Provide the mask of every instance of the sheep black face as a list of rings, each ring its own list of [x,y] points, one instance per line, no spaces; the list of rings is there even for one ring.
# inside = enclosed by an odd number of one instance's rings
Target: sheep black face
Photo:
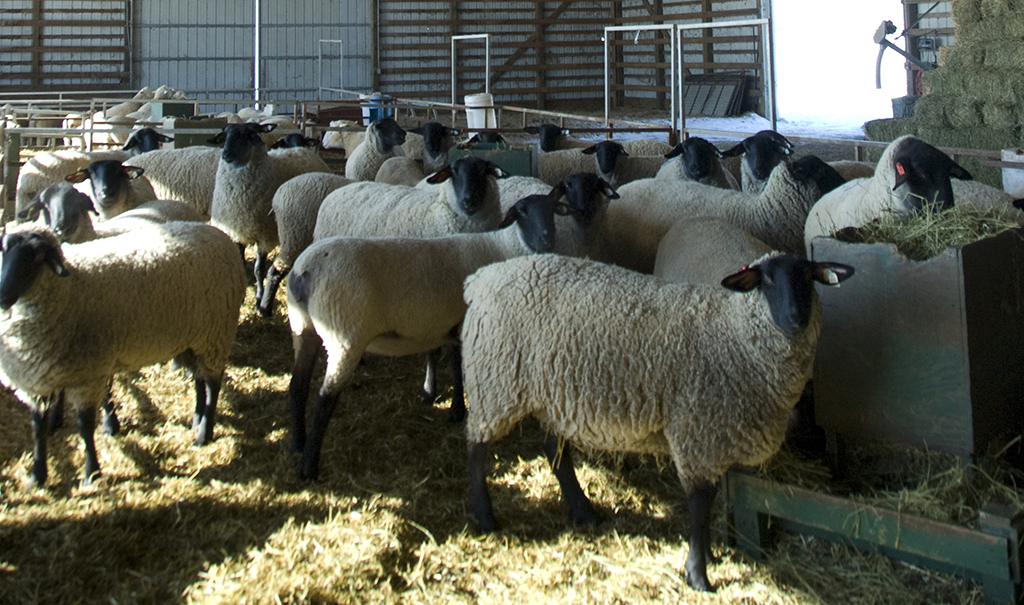
[[[837,170],[816,156],[808,155],[796,160],[790,164],[793,173],[800,178],[813,181],[817,184],[819,191],[819,197],[845,183],[844,179]]]
[[[543,123],[536,126],[532,126],[524,128],[525,132],[538,135],[540,149],[545,152],[557,150],[557,144],[559,136],[568,136],[570,131],[553,124]]]
[[[490,176],[497,178],[504,178],[510,175],[496,165],[486,160],[468,155],[458,160],[427,178],[427,183],[438,184],[451,179],[458,207],[468,216],[474,215],[484,203],[486,199]]]
[[[82,215],[87,212],[95,211],[92,201],[88,196],[73,188],[69,182],[55,184],[44,189],[36,206],[40,209],[46,225],[62,240],[66,241],[69,235],[77,231]]]
[[[265,148],[265,144],[260,134],[271,132],[276,128],[276,124],[265,124],[244,123],[240,124],[229,124],[219,133],[208,141],[213,145],[223,145],[221,159],[235,168],[241,168],[247,165],[252,157],[252,153],[255,148]]]
[[[581,151],[585,154],[596,154],[596,160],[598,168],[602,175],[610,175],[614,173],[615,168],[618,157],[623,156],[630,156],[620,143],[612,141],[602,141]]]
[[[620,196],[604,179],[592,173],[576,173],[565,178],[560,185],[567,200],[569,212],[581,226],[585,227],[590,225],[598,211],[598,195],[603,195],[608,199],[616,199]]]
[[[135,131],[128,140],[122,149],[127,151],[134,150],[138,153],[143,153],[160,149],[160,144],[173,142],[173,138],[158,132],[151,128],[146,127]]]
[[[722,152],[716,147],[705,139],[698,137],[692,137],[677,145],[664,157],[668,160],[681,155],[685,175],[690,179],[698,181],[711,175],[714,167],[715,160],[722,158]]]
[[[806,328],[809,322],[814,296],[813,285],[815,281],[828,285],[836,285],[853,275],[855,269],[845,264],[809,261],[790,254],[782,254],[768,259],[756,265],[748,267],[723,279],[721,285],[737,292],[748,292],[756,288],[765,296],[774,322],[788,338],[795,338]]]
[[[308,138],[299,133],[291,133],[276,141],[271,147],[271,149],[293,148],[316,147],[320,144],[316,138]]]
[[[752,175],[759,180],[767,179],[774,167],[785,160],[793,151],[793,144],[781,134],[771,130],[765,130],[743,140],[741,143],[722,153],[722,157],[733,157],[743,154],[745,162]]]
[[[378,151],[383,154],[390,153],[393,147],[399,146],[405,143],[406,139],[406,133],[392,117],[386,117],[373,121],[368,128],[375,130],[378,147]]]
[[[131,181],[145,173],[143,168],[131,166],[125,166],[116,160],[101,160],[90,164],[87,168],[82,169],[65,177],[66,181],[70,183],[81,183],[88,180],[92,191],[92,198],[98,206],[95,211],[113,208],[120,204],[128,194],[131,186]]]
[[[516,223],[523,242],[532,250],[538,253],[550,253],[554,249],[556,241],[556,229],[554,221],[555,214],[564,215],[568,214],[568,207],[558,201],[562,194],[562,186],[557,186],[546,195],[536,194],[525,197],[517,201],[508,211],[498,229],[502,229]]]
[[[69,275],[64,265],[59,243],[56,238],[48,239],[37,233],[11,233],[4,236],[2,242],[2,260],[0,260],[0,310],[9,310],[33,284],[44,264],[48,266],[57,275],[63,277]]]
[[[433,157],[437,157],[447,149],[450,145],[451,137],[458,136],[459,132],[457,129],[450,128],[438,122],[427,122],[416,128],[408,131],[423,136],[424,142],[424,148],[428,156]]]
[[[910,139],[904,143],[894,160],[895,184],[893,191],[897,200],[901,200],[905,211],[915,211],[932,204],[938,210],[953,208],[954,198],[950,177],[971,181],[972,176],[944,153],[931,145],[918,139]]]

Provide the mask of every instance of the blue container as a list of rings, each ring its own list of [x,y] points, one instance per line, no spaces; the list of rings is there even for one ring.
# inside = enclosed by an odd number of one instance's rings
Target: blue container
[[[371,122],[379,119],[383,117],[389,117],[393,116],[393,107],[385,107],[385,105],[390,104],[393,99],[389,96],[378,93],[372,93],[369,95],[360,95],[362,110],[363,124],[367,125]]]

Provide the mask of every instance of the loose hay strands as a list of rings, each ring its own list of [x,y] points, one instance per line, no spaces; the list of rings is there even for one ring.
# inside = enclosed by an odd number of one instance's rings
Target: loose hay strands
[[[838,240],[850,243],[893,243],[906,258],[920,261],[935,257],[949,247],[963,246],[1018,226],[1006,213],[995,210],[978,209],[969,203],[944,210],[936,210],[930,204],[917,212],[906,214],[888,213],[861,227],[842,229],[833,236]]]

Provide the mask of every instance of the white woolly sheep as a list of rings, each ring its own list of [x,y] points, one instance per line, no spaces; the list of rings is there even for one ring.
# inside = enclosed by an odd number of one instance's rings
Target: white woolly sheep
[[[19,172],[16,189],[16,217],[18,221],[34,220],[37,215],[32,215],[29,210],[38,200],[38,196],[45,188],[62,181],[69,175],[89,166],[93,161],[108,160],[126,161],[129,154],[122,150],[114,150],[88,153],[70,149],[63,149],[50,152],[41,152],[26,161]]]
[[[341,389],[347,384],[364,352],[392,356],[426,353],[453,342],[466,307],[462,297],[463,280],[482,266],[524,254],[551,252],[555,245],[554,212],[567,212],[566,206],[556,203],[562,192],[556,187],[548,195],[527,196],[512,207],[496,231],[435,238],[372,238],[334,237],[316,241],[297,258],[287,287],[289,316],[295,347],[295,363],[289,393],[291,399],[293,447],[303,453],[298,473],[305,479],[317,479],[322,441]],[[326,346],[328,370],[312,414],[312,426],[307,440],[305,411],[315,360]],[[452,421],[459,421],[466,415],[458,383],[450,412]],[[504,229],[515,223],[516,229]]]
[[[665,156],[667,161],[663,164],[656,174],[656,178],[683,180],[692,180],[706,185],[735,190],[741,189],[739,185],[731,173],[725,170],[721,162],[722,154],[718,148],[705,139],[698,137],[691,137],[678,144]]]
[[[673,146],[663,142],[650,139],[630,139],[621,141],[622,148],[632,157],[643,156],[653,156],[664,157],[673,150]]]
[[[746,192],[755,193],[763,190],[771,172],[778,164],[786,161],[793,152],[794,147],[792,143],[782,135],[772,130],[763,130],[745,139],[741,142],[723,153],[724,158],[743,156],[740,163],[741,183],[741,189]]]
[[[133,156],[160,149],[161,144],[173,142],[173,138],[158,132],[152,128],[146,127],[134,131],[121,149]]]
[[[355,181],[372,181],[385,160],[396,155],[403,155],[401,148],[406,139],[405,131],[401,128],[393,118],[388,117],[370,122],[366,130],[366,138],[350,153],[346,149],[345,177]]]
[[[22,224],[4,235],[0,289],[0,326],[0,379],[33,409],[35,452],[31,481],[40,486],[46,481],[46,414],[43,399],[62,391],[78,411],[80,432],[85,445],[84,486],[100,472],[93,437],[96,407],[105,401],[113,375],[173,359],[194,374],[197,408],[192,422],[198,446],[212,441],[218,393],[236,331],[246,283],[242,262],[235,245],[221,231],[202,223],[171,222],[155,227],[135,230],[118,236],[62,247],[52,232],[38,224]]]
[[[509,433],[524,417],[535,416],[549,430],[544,448],[576,524],[596,524],[598,516],[576,478],[569,448],[561,447],[562,438],[593,449],[669,455],[688,498],[690,529],[684,579],[696,590],[714,590],[705,572],[710,556],[710,513],[719,477],[734,464],[757,465],[776,453],[783,440],[789,415],[811,374],[822,312],[812,282],[834,285],[853,274],[849,266],[803,260],[791,255],[772,255],[722,280],[722,286],[673,283],[601,263],[554,255],[520,257],[483,268],[466,280],[465,297],[468,307],[462,330],[465,388],[468,405],[467,448],[472,511],[482,531],[497,529],[487,488],[488,445]]]
[[[874,175],[875,165],[867,162],[848,160],[829,161],[828,164],[838,171],[844,180],[848,181],[857,178],[869,178]]]
[[[258,301],[257,311],[267,318],[272,314],[277,291],[281,281],[289,272],[295,260],[312,241],[318,213],[323,202],[329,193],[353,182],[338,174],[315,172],[301,175],[288,180],[277,189],[272,200],[273,214],[277,224],[278,237],[280,244],[277,254],[267,273],[262,301]]]
[[[157,199],[172,199],[184,202],[196,209],[205,219],[209,220],[221,150],[215,147],[194,146],[177,149],[158,150],[132,157],[124,161],[125,166],[136,166],[145,170],[145,178],[151,183]]]
[[[332,130],[325,132],[322,139],[322,147],[326,149],[344,149],[347,156],[351,156],[355,149],[365,138],[366,133],[359,123],[349,120],[337,120],[329,122],[329,127],[334,128],[344,128],[348,130],[340,130],[336,131]],[[355,130],[358,126],[359,130]]]
[[[660,241],[653,272],[654,276],[673,282],[718,285],[723,277],[772,252],[771,247],[742,229],[720,218],[706,217],[680,220],[671,227]]]
[[[319,142],[316,138],[307,137],[298,132],[290,133],[279,138],[274,143],[270,145],[270,149],[297,148],[305,148],[303,147],[314,148],[319,147]]]
[[[773,170],[765,190],[758,194],[717,188],[690,181],[647,179],[629,183],[617,189],[620,199],[610,207],[605,226],[604,249],[598,258],[646,274],[653,270],[658,243],[671,226],[681,219],[702,216],[720,217],[747,231],[776,250],[803,255],[803,228],[810,208],[821,195],[822,187],[817,180],[824,177],[819,165],[782,163]]]
[[[666,160],[664,156],[642,156],[632,157],[621,144],[615,141],[605,140],[576,152],[570,150],[551,152],[538,156],[538,171],[540,179],[554,186],[566,176],[579,172],[595,172],[613,187],[640,179],[654,177]],[[577,154],[594,155],[594,164],[588,167],[585,160],[577,158]]]
[[[142,177],[144,169],[134,166],[126,166],[116,160],[99,160],[86,167],[65,177],[65,181],[83,185],[101,219],[107,220],[148,201],[156,199],[156,195],[149,181]]]
[[[894,140],[884,151],[873,177],[852,180],[828,193],[811,209],[806,221],[804,237],[807,250],[813,237],[832,234],[843,228],[862,226],[886,212],[906,213],[916,211],[928,203],[940,208],[949,208],[955,204],[955,193],[949,177],[970,181],[971,175],[941,151],[916,137],[907,135]]]
[[[403,185],[409,187],[414,187],[426,177],[419,161],[409,157],[395,156],[384,161],[374,178],[374,182],[397,185]]]
[[[259,134],[275,129],[273,124],[228,124],[211,142],[224,145],[218,165],[212,203],[210,211],[211,224],[221,229],[242,247],[252,244],[258,246],[254,269],[256,302],[262,300],[268,253],[278,245],[277,223],[272,213],[273,195],[279,186],[293,177],[310,172],[330,172],[329,168],[313,151],[303,148],[279,149],[269,153]]]
[[[400,236],[405,237],[435,237],[464,232],[481,232],[495,229],[502,219],[496,179],[508,176],[502,169],[484,159],[468,156],[457,160],[450,166],[427,178],[427,182],[435,187],[424,189],[370,182],[360,182],[347,185],[330,193],[324,200],[319,212],[314,233],[314,240],[340,235],[360,237]]]
[[[120,234],[129,230],[174,221],[204,222],[203,218],[189,205],[175,200],[155,200],[147,202],[107,220],[94,225],[91,216],[95,209],[92,199],[66,182],[52,185],[40,193],[41,220],[63,242],[75,244]]]

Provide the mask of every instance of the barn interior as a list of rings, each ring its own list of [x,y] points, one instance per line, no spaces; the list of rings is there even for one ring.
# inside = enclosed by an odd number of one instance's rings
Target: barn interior
[[[295,355],[284,286],[269,317],[260,315],[252,286],[247,291],[221,394],[216,439],[203,447],[193,445],[193,382],[169,362],[114,376],[110,393],[123,427],[117,436],[96,435],[102,476],[81,487],[84,452],[72,411],[49,438],[49,479],[44,487],[28,485],[33,462],[32,409],[9,387],[0,396],[0,600],[12,603],[662,603],[1021,603],[1020,550],[1024,520],[1024,283],[1024,239],[1015,219],[916,259],[892,243],[858,244],[823,237],[810,255],[855,265],[858,275],[821,296],[824,317],[813,376],[797,408],[813,421],[760,467],[730,469],[718,484],[712,519],[712,594],[693,590],[684,578],[690,525],[686,498],[669,457],[576,449],[576,470],[602,521],[594,527],[574,527],[544,453],[545,427],[530,418],[491,448],[491,498],[504,526],[496,533],[478,532],[469,501],[465,426],[448,420],[456,376],[448,362],[439,366],[436,404],[422,403],[425,356],[365,356],[344,391],[324,441],[319,479],[300,479],[290,430],[289,391]],[[636,0],[410,1],[388,0],[205,2],[194,0],[6,0],[0,11],[0,188],[6,232],[16,224],[19,175],[33,158],[67,149],[89,152],[120,149],[135,130],[147,126],[176,139],[163,149],[204,146],[238,115],[281,123],[274,135],[301,134],[332,171],[343,176],[354,149],[331,144],[390,116],[407,131],[432,121],[456,128],[461,141],[494,130],[505,140],[450,151],[490,159],[515,175],[537,176],[539,146],[527,127],[554,123],[584,142],[650,140],[671,146],[701,136],[725,151],[754,133],[730,127],[744,122],[779,131],[772,0]],[[828,161],[877,162],[891,141],[910,134],[934,145],[987,186],[1024,199],[1024,0],[893,0],[905,23],[876,35],[880,60],[907,62],[907,95],[893,99],[893,116],[867,122],[861,138],[790,135],[796,159],[813,153]],[[251,273],[257,254],[250,246],[244,258]],[[325,375],[322,359],[312,384]]]

